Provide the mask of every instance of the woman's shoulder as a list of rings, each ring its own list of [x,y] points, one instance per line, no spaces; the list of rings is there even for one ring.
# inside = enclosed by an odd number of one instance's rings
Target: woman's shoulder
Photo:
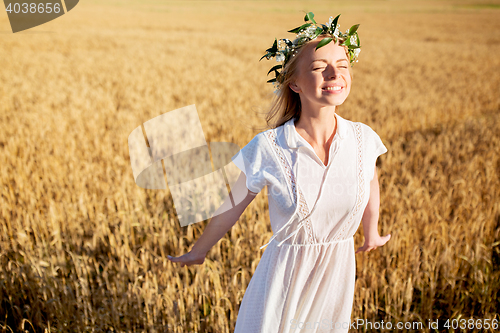
[[[369,150],[373,150],[378,152],[377,156],[387,151],[380,137],[376,131],[370,126],[361,122],[357,122],[361,128],[363,145]]]
[[[374,141],[379,141],[380,138],[376,131],[370,126],[362,122],[358,121],[354,121],[342,118],[342,122],[347,125],[347,124],[350,126],[345,126],[346,129],[350,127],[352,129],[344,132],[347,136],[351,136],[358,139],[365,144]]]
[[[274,129],[267,129],[255,135],[248,143],[243,149],[244,150],[257,150],[261,152],[265,152],[270,151],[271,146],[270,141],[270,140],[273,136]]]
[[[267,138],[266,138],[269,134],[270,129],[257,133],[252,139],[251,139],[249,143],[257,144],[261,145],[266,143],[267,142]]]
[[[282,131],[284,126],[280,126],[276,128],[270,128],[259,133],[255,135],[251,141],[250,140],[249,144],[256,145],[264,147],[269,147],[274,139],[278,137]]]

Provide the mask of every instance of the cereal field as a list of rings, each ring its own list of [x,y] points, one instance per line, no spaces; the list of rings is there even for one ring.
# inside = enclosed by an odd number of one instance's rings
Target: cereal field
[[[0,13],[0,332],[233,332],[241,299],[264,250],[258,250],[271,236],[265,193],[261,193],[226,236],[209,253],[204,265],[179,268],[165,257],[187,253],[208,221],[180,228],[169,190],[144,190],[134,183],[126,139],[132,130],[149,119],[187,105],[196,104],[207,142],[226,141],[243,146],[266,125],[262,115],[272,99],[272,87],[266,83],[266,74],[275,61],[258,61],[276,37],[292,37],[287,31],[301,24],[305,11],[313,11],[319,24],[340,13],[340,25],[343,30],[358,22],[362,51],[356,64],[350,96],[337,111],[343,118],[368,124],[379,134],[389,151],[378,159],[381,200],[379,232],[393,234],[389,243],[373,252],[357,254],[357,278],[352,318],[395,323],[453,319],[500,320],[500,2],[448,1],[174,1],[106,1],[86,0],[66,15],[41,26],[13,35],[5,12]],[[355,238],[356,247],[363,243],[361,228]],[[400,330],[432,332],[427,328]],[[351,332],[375,331],[359,327]],[[440,326],[439,331],[452,331]]]

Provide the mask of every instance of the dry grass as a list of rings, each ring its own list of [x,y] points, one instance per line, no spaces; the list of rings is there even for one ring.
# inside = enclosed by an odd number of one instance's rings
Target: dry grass
[[[179,228],[169,191],[143,190],[135,185],[128,155],[127,136],[134,128],[157,115],[195,103],[208,141],[231,141],[243,146],[258,132],[251,128],[265,125],[258,113],[267,107],[272,93],[264,78],[272,63],[258,60],[275,37],[285,37],[285,29],[297,26],[305,10],[313,10],[320,22],[341,11],[341,28],[359,22],[362,48],[350,97],[337,112],[345,118],[368,124],[378,132],[390,152],[380,158],[381,207],[380,230],[393,235],[392,241],[375,253],[357,255],[357,283],[352,317],[395,322],[453,318],[498,318],[500,291],[500,71],[500,26],[498,6],[471,6],[466,2],[340,2],[334,9],[330,2],[311,2],[306,6],[298,2],[147,2],[105,3],[88,0],[80,3],[73,11],[59,19],[24,33],[10,34],[6,14],[0,15],[0,83],[0,331],[108,331],[233,332],[240,301],[263,252],[256,250],[271,237],[265,195],[260,195],[229,233],[213,248],[203,266],[178,268],[172,265],[165,256],[184,254],[201,234],[206,222]],[[361,231],[355,237],[356,245],[362,244]]]

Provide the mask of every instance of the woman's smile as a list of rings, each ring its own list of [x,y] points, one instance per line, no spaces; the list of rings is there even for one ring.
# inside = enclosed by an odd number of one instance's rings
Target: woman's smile
[[[331,86],[323,87],[322,89],[325,93],[330,94],[339,94],[343,92],[344,91],[344,87],[339,85],[335,85]]]

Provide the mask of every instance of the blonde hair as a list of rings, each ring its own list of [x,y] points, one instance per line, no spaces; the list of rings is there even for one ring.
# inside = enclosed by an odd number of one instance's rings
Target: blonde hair
[[[297,70],[297,63],[304,48],[312,42],[312,40],[302,46],[295,55],[287,63],[283,69],[284,75],[283,82],[281,83],[280,88],[277,92],[265,117],[267,124],[270,128],[275,128],[281,126],[292,118],[299,119],[301,112],[301,103],[299,94],[291,90],[289,85],[295,78]],[[349,59],[348,46],[342,45],[344,48],[348,59]],[[320,34],[316,40],[320,39],[322,37],[331,37],[326,34]],[[349,66],[350,77],[353,78],[353,74],[351,66]],[[338,43],[342,43],[341,39]]]

